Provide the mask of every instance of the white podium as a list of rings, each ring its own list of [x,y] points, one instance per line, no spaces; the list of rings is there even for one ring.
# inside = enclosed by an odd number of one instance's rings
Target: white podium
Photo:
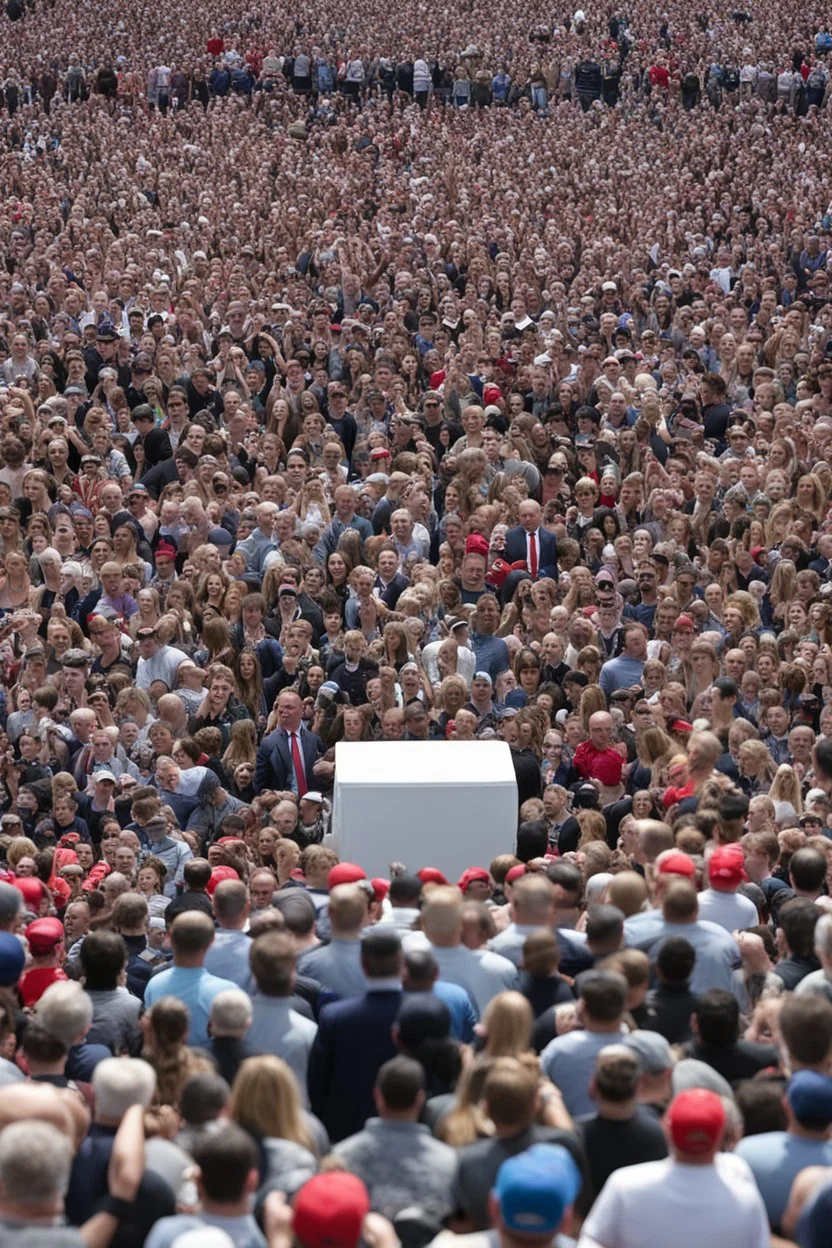
[[[495,855],[514,852],[518,809],[517,785],[509,748],[504,742],[413,742],[337,743],[332,843],[342,860],[357,863],[371,876],[389,878],[389,863],[402,862],[411,873],[425,866],[437,867],[454,883],[467,866],[487,866]]]

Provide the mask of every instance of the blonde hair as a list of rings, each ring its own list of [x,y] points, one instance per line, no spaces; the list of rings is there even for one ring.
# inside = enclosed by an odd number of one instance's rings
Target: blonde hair
[[[34,858],[38,851],[37,847],[31,839],[25,836],[19,836],[12,839],[7,848],[7,863],[12,869],[16,868],[21,860],[26,857],[30,857]]]
[[[768,795],[774,803],[781,802],[790,803],[793,808],[798,815],[803,814],[803,806],[800,782],[792,766],[785,764],[779,766],[772,782]]]
[[[530,1050],[534,1016],[529,1002],[520,992],[506,991],[499,994],[490,1001],[483,1015],[483,1028],[486,1038],[483,1052],[490,1057],[515,1057]]]
[[[271,1055],[248,1058],[242,1063],[232,1086],[230,1106],[231,1117],[242,1127],[261,1139],[274,1138],[289,1140],[314,1152],[314,1142],[304,1120],[300,1090],[291,1068],[281,1059]]]

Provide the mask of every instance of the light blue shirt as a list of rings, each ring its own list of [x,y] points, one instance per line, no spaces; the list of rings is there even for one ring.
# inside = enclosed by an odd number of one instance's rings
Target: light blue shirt
[[[189,1046],[205,1046],[209,1040],[207,1028],[213,1001],[220,992],[239,987],[233,981],[212,975],[204,968],[188,968],[175,966],[154,976],[149,980],[145,993],[145,1008],[149,1009],[164,996],[175,996],[188,1007],[190,1018],[188,1041]]]
[[[594,1074],[597,1055],[606,1046],[617,1043],[619,1034],[623,1036],[626,1032],[622,1028],[620,1033],[608,1032],[573,1031],[557,1037],[548,1044],[541,1054],[541,1069],[561,1091],[567,1110],[573,1118],[594,1113],[596,1108],[589,1091],[591,1080]]]
[[[233,982],[236,986],[252,996],[255,990],[255,985],[249,964],[249,955],[252,943],[250,937],[243,931],[222,929],[217,932],[214,942],[209,949],[205,959],[205,969],[213,975]]]
[[[781,1220],[787,1206],[793,1180],[802,1169],[813,1165],[832,1166],[832,1141],[803,1139],[778,1131],[758,1134],[741,1140],[734,1151],[749,1164],[765,1205],[772,1230],[779,1231]]]
[[[616,690],[629,688],[641,683],[644,666],[644,661],[629,658],[623,655],[605,662],[601,669],[599,682],[602,690],[608,699]]]
[[[307,1104],[307,1070],[310,1051],[318,1029],[316,1024],[291,1008],[290,999],[282,997],[271,997],[258,994],[253,999],[253,1020],[246,1037],[247,1044],[261,1053],[274,1055],[285,1061],[295,1074],[305,1105]]]
[[[739,949],[730,934],[717,924],[706,920],[698,920],[692,923],[666,923],[660,910],[656,910],[632,916],[624,922],[625,945],[644,950],[652,960],[657,956],[660,945],[671,936],[682,937],[694,947],[696,958],[690,982],[690,990],[696,996],[713,989],[733,990],[733,969],[740,965]]]
[[[326,988],[343,998],[362,995],[367,990],[367,982],[361,966],[361,939],[347,939],[333,938],[330,944],[321,946],[302,955],[298,962],[297,968],[299,973],[314,978]]]
[[[219,1228],[225,1231],[236,1248],[266,1248],[267,1242],[260,1231],[252,1215],[226,1217],[204,1213],[197,1215],[176,1215],[160,1219],[153,1227],[146,1241],[145,1248],[170,1248],[186,1231],[199,1230],[210,1227]]]

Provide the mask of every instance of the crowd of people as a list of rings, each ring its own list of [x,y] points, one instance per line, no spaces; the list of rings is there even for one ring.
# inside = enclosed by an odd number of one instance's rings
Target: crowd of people
[[[0,1246],[85,1248],[569,1248],[829,1247],[832,1175],[832,223],[828,173],[832,32],[822,3],[718,12],[633,0],[554,14],[542,2],[399,8],[371,0],[348,12],[319,0],[297,9],[194,0],[170,12],[45,0],[6,0],[0,44]],[[338,742],[431,742],[434,749],[503,740],[517,775],[518,816],[497,859],[472,862],[457,881],[418,844],[381,879],[340,858],[332,829]]]

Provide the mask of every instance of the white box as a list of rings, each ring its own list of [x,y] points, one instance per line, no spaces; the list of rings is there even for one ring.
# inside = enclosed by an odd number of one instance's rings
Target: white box
[[[518,807],[516,778],[508,744],[500,741],[469,742],[439,741],[417,742],[395,741],[358,743],[341,742],[336,745],[333,844],[342,860],[359,864],[371,876],[389,878],[390,862],[402,862],[410,873],[428,865],[439,869],[454,883],[467,866],[488,866],[494,856],[515,850]]]

